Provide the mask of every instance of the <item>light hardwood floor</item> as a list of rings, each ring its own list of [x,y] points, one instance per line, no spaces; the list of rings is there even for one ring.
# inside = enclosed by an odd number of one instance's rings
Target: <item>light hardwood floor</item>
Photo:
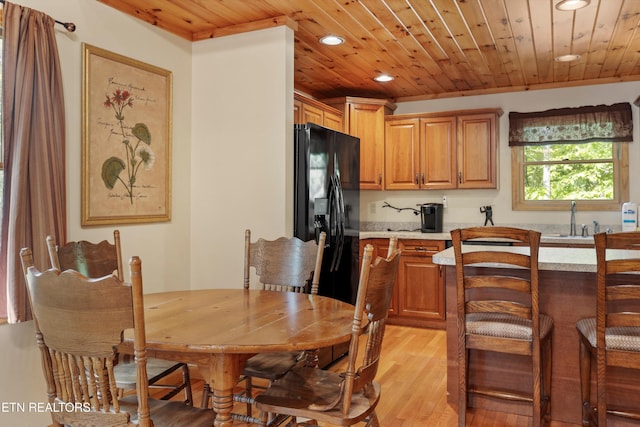
[[[455,410],[446,403],[446,351],[444,331],[396,326],[388,326],[385,335],[382,358],[377,378],[382,383],[382,397],[376,410],[382,427],[457,427],[457,415]],[[470,409],[467,416],[468,425],[475,427],[531,427],[530,417],[512,415],[498,412]],[[203,384],[201,380],[193,379],[194,401],[199,404]],[[551,427],[576,427],[579,425],[553,422]],[[344,369],[344,359],[329,369],[336,370]],[[237,404],[236,412],[241,413],[245,404]],[[243,427],[249,424],[236,424]]]

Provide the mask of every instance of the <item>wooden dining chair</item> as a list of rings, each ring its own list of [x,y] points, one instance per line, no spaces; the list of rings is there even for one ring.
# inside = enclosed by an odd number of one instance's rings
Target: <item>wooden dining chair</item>
[[[379,364],[387,317],[400,257],[400,251],[393,251],[387,259],[379,257],[372,263],[373,245],[366,245],[364,250],[353,320],[347,367],[344,372],[333,372],[306,366],[297,366],[282,377],[272,382],[265,392],[255,397],[256,406],[261,412],[260,426],[267,426],[269,412],[293,417],[291,425],[307,425],[307,423],[297,423],[297,418],[311,419],[314,426],[318,422],[344,426],[366,421],[372,425],[379,425],[375,410],[380,398],[381,386],[375,379]],[[367,333],[365,346],[361,346],[360,339],[363,333]]]
[[[69,269],[74,270],[90,278],[97,278],[114,274],[123,282],[123,274],[122,257],[119,230],[114,230],[114,243],[112,244],[105,240],[98,243],[94,243],[86,241],[71,241],[62,246],[58,246],[52,236],[47,236],[46,242],[52,267],[62,271]],[[147,361],[147,369],[150,388],[169,390],[161,398],[167,400],[184,391],[186,404],[192,404],[193,399],[188,365],[150,357]],[[116,382],[122,392],[136,390],[136,367],[131,357],[121,355],[115,368]],[[173,378],[172,373],[181,370],[181,381],[175,385],[168,381]]]
[[[192,407],[181,402],[153,399],[149,398],[142,284],[141,261],[137,256],[131,259],[131,284],[123,282],[112,274],[93,280],[73,270],[61,271],[55,268],[40,273],[34,266],[31,250],[25,247],[20,254],[33,314],[37,343],[40,349],[50,411],[54,426],[138,426],[142,427],[161,426],[212,426],[215,418],[214,411]],[[134,330],[135,361],[138,379],[135,394],[119,398],[113,363],[117,347],[122,343],[124,330],[130,328]]]
[[[458,342],[457,350],[458,372],[458,426],[466,426],[466,410],[470,396],[481,396],[522,402],[529,405],[532,413],[532,425],[536,427],[550,420],[552,318],[539,312],[538,256],[540,237],[540,232],[509,227],[473,227],[451,231],[455,256],[456,274]],[[492,389],[490,384],[471,383],[470,354],[478,355],[480,360],[480,352],[507,353],[531,357],[531,371],[529,375],[532,386],[530,391]],[[493,246],[470,246],[463,243],[475,240],[504,240],[516,243],[512,251],[505,251],[503,247]],[[482,358],[484,364],[490,362],[491,358]]]
[[[582,426],[595,425],[607,427],[607,413],[640,421],[640,403],[633,408],[629,403],[621,403],[619,399],[608,398],[607,381],[607,368],[616,367],[640,369],[640,280],[637,275],[640,270],[640,251],[631,251],[622,256],[619,249],[640,249],[640,232],[623,232],[614,234],[599,233],[594,236],[597,264],[597,281],[596,317],[579,320],[576,325],[579,334],[580,348],[580,368],[582,411]],[[591,367],[592,357],[596,359],[595,379],[596,387],[595,404],[592,403],[591,389],[592,371]]]
[[[313,240],[305,242],[295,237],[289,238],[281,237],[275,240],[267,240],[260,238],[255,242],[251,242],[251,230],[245,230],[243,287],[248,290],[251,285],[251,268],[255,270],[258,282],[257,287],[264,290],[317,294],[326,239],[326,233],[321,231],[317,242]],[[270,382],[282,376],[297,364],[302,363],[317,364],[317,351],[311,350],[307,352],[280,352],[260,353],[248,359],[242,372],[241,380],[246,381],[243,393],[234,396],[235,400],[247,403],[247,417],[241,420],[248,422],[256,421],[251,418],[254,388],[260,388],[252,381],[256,377]],[[211,394],[208,385],[205,385],[205,393],[203,393],[203,408],[208,404],[208,398]]]
[[[114,230],[114,243],[112,244],[105,240],[98,243],[93,243],[86,241],[74,241],[68,242],[62,247],[58,246],[55,240],[52,236],[47,236],[46,242],[52,267],[62,270],[71,269],[76,271],[88,277],[95,278],[101,277],[115,273],[120,280],[124,280],[123,273],[122,259],[119,230]]]

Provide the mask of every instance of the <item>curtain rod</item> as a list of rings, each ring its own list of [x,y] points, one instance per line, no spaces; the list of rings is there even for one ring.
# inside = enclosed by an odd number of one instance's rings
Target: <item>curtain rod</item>
[[[74,32],[76,30],[76,26],[74,23],[68,22],[62,22],[54,19],[56,23],[61,25],[64,26],[65,29],[70,32]],[[5,0],[0,0],[0,4],[4,4],[5,2]]]

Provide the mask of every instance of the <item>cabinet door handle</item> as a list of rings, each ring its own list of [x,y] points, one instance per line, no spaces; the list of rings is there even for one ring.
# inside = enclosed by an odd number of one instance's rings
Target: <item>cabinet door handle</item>
[[[459,172],[459,183],[462,184],[462,174],[463,173]]]
[[[415,179],[415,184],[418,185],[419,185],[419,174],[416,174]]]
[[[421,173],[421,179],[423,186],[425,183],[425,173]]]
[[[382,179],[383,181],[382,173],[379,173],[379,185],[382,185]]]

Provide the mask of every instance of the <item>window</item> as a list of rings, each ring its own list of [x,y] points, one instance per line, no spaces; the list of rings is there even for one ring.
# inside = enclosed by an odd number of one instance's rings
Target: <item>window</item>
[[[582,107],[534,113],[510,113],[509,143],[512,148],[513,210],[565,210],[572,200],[579,201],[582,210],[617,210],[629,197],[628,176],[628,143],[632,138],[631,106],[627,103],[610,106]]]

